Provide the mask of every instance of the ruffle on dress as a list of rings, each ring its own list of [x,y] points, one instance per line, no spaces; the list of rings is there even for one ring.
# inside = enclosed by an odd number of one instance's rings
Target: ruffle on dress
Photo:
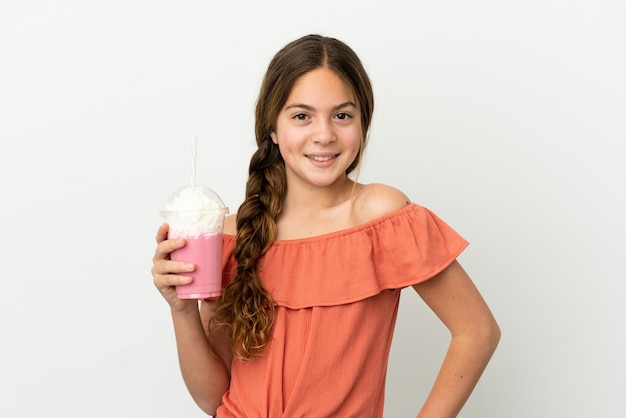
[[[358,226],[327,234],[308,238],[275,241],[260,262],[262,284],[272,295],[276,304],[291,309],[348,304],[376,295],[386,289],[398,289],[427,280],[443,270],[467,247],[468,242],[427,208],[413,203],[401,209]],[[235,236],[225,234],[223,256],[223,285],[229,284],[236,277],[237,263],[234,257]]]

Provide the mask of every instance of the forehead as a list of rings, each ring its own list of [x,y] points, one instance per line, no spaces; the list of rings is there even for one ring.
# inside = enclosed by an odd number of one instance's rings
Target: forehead
[[[326,68],[317,68],[302,75],[295,83],[287,100],[286,106],[295,101],[302,101],[306,104],[308,101],[321,103],[330,102],[340,102],[355,101],[352,87],[333,71]]]

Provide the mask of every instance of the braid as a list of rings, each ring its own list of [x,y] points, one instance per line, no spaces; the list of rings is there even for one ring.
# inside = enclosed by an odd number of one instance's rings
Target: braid
[[[231,329],[231,349],[235,357],[245,361],[252,355],[258,354],[269,341],[272,325],[274,304],[270,293],[262,286],[259,274],[259,260],[268,250],[276,236],[276,220],[282,206],[282,200],[286,190],[285,168],[277,146],[271,141],[265,141],[252,156],[249,169],[249,177],[246,188],[246,197],[237,214],[237,236],[234,255],[238,262],[237,277],[224,291],[218,300],[216,309],[212,318],[210,329],[214,326],[228,325]]]
[[[209,339],[216,327],[224,326],[228,328],[231,338],[231,348],[234,356],[244,361],[260,352],[269,342],[273,321],[274,303],[271,295],[262,285],[259,274],[262,269],[260,261],[276,238],[276,224],[287,190],[285,166],[279,148],[272,140],[278,118],[293,87],[300,77],[317,68],[327,68],[333,71],[352,88],[361,113],[362,141],[358,156],[345,172],[350,174],[360,163],[373,110],[373,94],[369,79],[358,57],[347,45],[335,39],[316,35],[307,35],[288,44],[275,55],[269,65],[261,86],[255,109],[255,137],[258,147],[251,159],[245,199],[237,212],[237,236],[234,254],[238,264],[237,275],[219,298],[209,325]]]

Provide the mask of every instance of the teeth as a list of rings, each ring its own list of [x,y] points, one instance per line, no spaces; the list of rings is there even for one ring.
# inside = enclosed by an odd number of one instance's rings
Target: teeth
[[[313,160],[321,162],[330,160],[335,157],[333,156],[309,156],[309,158],[313,159]]]

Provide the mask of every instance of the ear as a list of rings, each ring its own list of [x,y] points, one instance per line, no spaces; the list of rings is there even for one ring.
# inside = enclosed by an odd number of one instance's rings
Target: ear
[[[278,144],[277,136],[276,136],[275,132],[271,132],[270,135],[273,142],[273,143]]]

